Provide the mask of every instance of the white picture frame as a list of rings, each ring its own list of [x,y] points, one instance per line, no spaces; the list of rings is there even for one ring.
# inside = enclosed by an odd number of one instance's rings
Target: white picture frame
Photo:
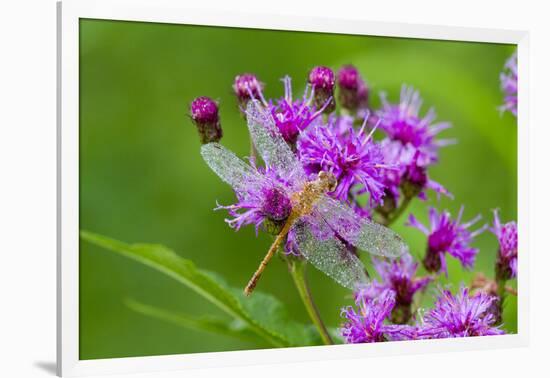
[[[184,369],[314,360],[361,358],[372,356],[488,349],[524,346],[528,345],[530,215],[528,194],[529,176],[528,145],[529,113],[529,34],[524,31],[501,30],[374,22],[351,20],[311,18],[240,12],[219,12],[185,8],[178,0],[158,1],[138,1],[112,0],[108,2],[83,0],[58,3],[58,234],[57,266],[58,270],[57,371],[60,376],[73,376],[178,370]],[[517,44],[519,80],[518,133],[518,206],[519,248],[522,252],[517,268],[521,273],[518,278],[518,334],[493,337],[480,337],[329,346],[204,353],[180,355],[84,360],[79,359],[79,146],[79,22],[81,18],[151,22],[334,33],[395,37]]]

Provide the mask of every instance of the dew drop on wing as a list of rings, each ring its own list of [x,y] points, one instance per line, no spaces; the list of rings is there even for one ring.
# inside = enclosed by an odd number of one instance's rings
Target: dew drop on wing
[[[392,230],[375,222],[362,218],[356,214],[352,208],[335,200],[324,194],[315,206],[315,213],[319,214],[338,235],[354,246],[369,253],[390,258],[397,258],[408,251],[408,247],[400,236]]]
[[[341,285],[352,290],[356,289],[357,285],[367,283],[369,280],[365,272],[365,268],[361,261],[339,240],[331,229],[323,222],[319,223],[310,216],[304,216],[295,223],[293,232],[298,250],[312,265],[329,276]]]
[[[207,164],[223,181],[232,186],[235,191],[241,192],[248,187],[255,185],[260,185],[262,177],[258,172],[247,163],[235,155],[235,154],[218,143],[209,143],[201,146],[201,155]]]
[[[246,112],[249,131],[255,147],[266,165],[276,170],[280,176],[288,180],[293,184],[302,184],[306,179],[305,173],[301,164],[288,145],[283,138],[273,119],[269,110],[265,109],[259,101],[255,100],[251,100],[248,104]]]

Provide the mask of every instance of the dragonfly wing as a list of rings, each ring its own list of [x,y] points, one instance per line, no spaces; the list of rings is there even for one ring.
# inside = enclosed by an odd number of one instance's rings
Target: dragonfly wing
[[[302,166],[288,145],[283,138],[269,110],[265,109],[259,101],[255,100],[251,100],[248,104],[246,112],[249,131],[256,149],[261,156],[267,166],[274,168],[282,177],[290,179],[291,182],[297,180],[304,181],[306,177]]]
[[[334,231],[338,235],[351,244],[362,250],[366,251],[372,254],[391,258],[395,258],[400,256],[408,251],[408,247],[400,236],[390,229],[377,223],[361,217],[356,214],[352,208],[333,199],[325,195],[317,202],[315,210]]]
[[[365,268],[361,261],[340,241],[329,227],[313,224],[304,219],[300,219],[293,227],[292,231],[295,243],[299,251],[311,264],[343,286],[353,290],[359,285],[369,281],[365,272]]]
[[[237,191],[243,190],[246,187],[257,184],[261,182],[261,175],[253,168],[233,153],[218,143],[208,143],[201,146],[201,155],[210,168],[225,182],[233,187]]]

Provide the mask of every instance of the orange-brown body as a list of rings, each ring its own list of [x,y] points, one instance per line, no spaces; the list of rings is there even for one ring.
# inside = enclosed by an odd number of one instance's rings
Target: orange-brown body
[[[283,227],[275,239],[264,258],[261,262],[258,268],[248,283],[244,290],[245,295],[249,296],[256,286],[259,279],[265,268],[292,227],[297,219],[311,213],[316,202],[326,193],[335,189],[337,183],[333,173],[319,172],[318,178],[314,181],[306,182],[302,190],[294,193],[291,198],[292,210]]]

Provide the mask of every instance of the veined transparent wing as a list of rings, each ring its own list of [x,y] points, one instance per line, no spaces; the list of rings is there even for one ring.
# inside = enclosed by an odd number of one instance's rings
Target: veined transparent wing
[[[408,247],[399,235],[387,227],[360,217],[350,207],[335,200],[324,194],[314,207],[314,213],[319,214],[334,231],[337,234],[351,244],[372,254],[392,258],[396,258],[408,251]]]
[[[356,289],[357,285],[363,284],[369,281],[365,272],[365,268],[361,261],[335,236],[333,231],[323,222],[317,223],[308,216],[305,216],[298,220],[291,231],[294,236],[294,240],[299,251],[311,264],[343,286],[352,290]]]
[[[260,102],[256,100],[251,100],[248,104],[246,112],[249,131],[256,149],[263,159],[265,164],[273,168],[283,177],[287,179],[292,183],[297,181],[301,182],[305,181],[306,176],[302,166],[285,141],[277,127],[270,112],[262,106]]]
[[[261,183],[261,175],[247,163],[235,155],[235,154],[218,143],[209,143],[201,146],[201,154],[208,165],[222,180],[230,185],[237,191],[244,189],[253,185]]]

